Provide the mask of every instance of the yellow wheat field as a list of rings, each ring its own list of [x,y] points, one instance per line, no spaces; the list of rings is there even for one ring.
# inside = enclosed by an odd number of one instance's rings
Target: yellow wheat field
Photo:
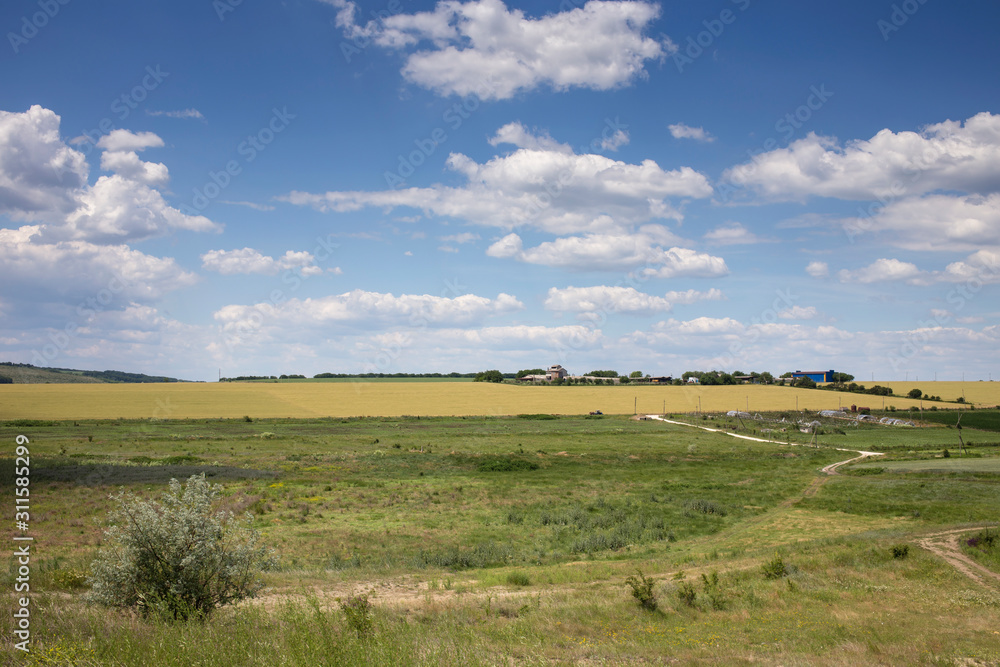
[[[25,419],[204,418],[238,418],[246,415],[263,418],[381,416],[495,416],[527,413],[584,414],[596,410],[609,414],[712,411],[749,410],[835,409],[852,403],[877,409],[891,405],[904,409],[920,401],[771,386],[669,386],[567,387],[499,385],[487,383],[346,382],[340,383],[213,383],[46,385],[0,385],[0,420]],[[909,383],[949,401],[964,393],[967,401],[980,405],[1000,405],[1000,383],[923,383]],[[907,391],[911,386],[889,382],[896,391]],[[936,404],[940,407],[960,407],[954,404]]]

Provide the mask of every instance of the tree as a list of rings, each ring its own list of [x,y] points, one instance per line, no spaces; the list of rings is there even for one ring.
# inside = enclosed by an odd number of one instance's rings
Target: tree
[[[529,369],[519,370],[516,375],[516,378],[519,379],[525,376],[530,375],[546,375],[546,370],[539,368]]]
[[[817,383],[813,380],[807,376],[801,376],[791,384],[795,387],[808,388],[812,389],[817,387]]]
[[[759,378],[761,383],[766,384],[771,384],[775,381],[773,375],[769,372],[765,371],[760,374]]]
[[[587,375],[595,377],[612,378],[618,377],[618,372],[611,370],[596,370],[586,374]]]
[[[633,379],[642,378],[643,376],[643,372],[641,371],[634,371],[629,374],[629,378]]]
[[[919,388],[914,388],[908,392],[908,396],[912,399],[920,399],[923,394]]]
[[[498,370],[487,370],[477,375],[473,380],[477,382],[490,382],[499,383],[503,382],[503,374]]]
[[[846,373],[836,372],[832,374],[832,382],[837,383],[848,383],[854,380],[855,378],[854,376]]]
[[[124,491],[110,497],[117,505],[107,513],[110,525],[104,532],[106,544],[91,565],[89,601],[111,607],[136,609],[144,615],[155,614],[165,619],[181,620],[208,615],[217,607],[255,596],[263,586],[258,574],[278,565],[273,551],[262,546],[249,514],[237,521],[231,512],[213,512],[212,506],[223,487],[209,484],[203,475],[190,477],[184,487],[173,478],[161,502],[142,500]]]

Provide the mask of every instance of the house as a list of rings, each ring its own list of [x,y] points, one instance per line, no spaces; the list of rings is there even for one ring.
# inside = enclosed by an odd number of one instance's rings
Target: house
[[[700,384],[699,378],[693,376],[688,378],[687,383],[688,384],[693,384],[695,385]]]
[[[803,377],[807,377],[817,383],[829,382],[833,381],[834,370],[824,371],[804,371],[798,370],[792,373],[792,379],[795,380]]]
[[[561,365],[557,364],[549,367],[546,374],[549,381],[554,381],[560,379],[564,379],[570,374]]]

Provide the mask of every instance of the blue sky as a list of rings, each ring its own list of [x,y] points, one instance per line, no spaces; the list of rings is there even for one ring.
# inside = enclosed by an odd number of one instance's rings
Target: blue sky
[[[752,370],[839,369],[867,379],[988,377],[1000,358],[1000,86],[996,3],[886,2],[801,3],[736,0],[697,3],[456,1],[104,2],[17,0],[0,11],[0,358],[41,365],[137,371],[200,380],[245,374],[515,370],[561,363],[573,372],[608,369],[675,375],[689,369]]]

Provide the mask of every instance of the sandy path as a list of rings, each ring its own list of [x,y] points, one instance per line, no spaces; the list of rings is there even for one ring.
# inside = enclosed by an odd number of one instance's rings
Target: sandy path
[[[781,503],[779,507],[787,507],[797,504],[801,498],[814,496],[822,485],[828,480],[830,476],[840,474],[836,471],[841,466],[870,457],[883,456],[883,453],[841,448],[832,448],[838,451],[856,452],[859,456],[854,457],[827,465],[821,469],[826,477],[816,477],[803,492],[802,496],[798,498],[789,498]],[[692,427],[711,432],[724,434],[735,438],[765,443],[798,446],[807,446],[799,443],[788,443],[760,438],[734,433],[720,429],[716,429],[663,418],[657,415],[646,415],[652,419],[676,425]]]
[[[1000,585],[1000,575],[975,562],[960,551],[958,540],[961,534],[989,527],[990,526],[979,526],[979,527],[956,529],[933,534],[916,540],[918,545],[940,557],[961,572],[982,586]]]

